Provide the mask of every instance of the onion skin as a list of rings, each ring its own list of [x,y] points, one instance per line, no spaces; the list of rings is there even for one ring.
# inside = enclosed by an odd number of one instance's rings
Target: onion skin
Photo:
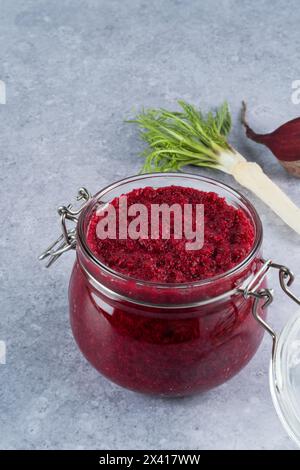
[[[242,110],[241,121],[245,128],[247,137],[256,142],[264,145],[269,148],[285,169],[294,176],[300,177],[300,118],[296,118],[284,124],[271,133],[263,134],[258,134],[251,129],[246,119],[246,103],[242,102]]]
[[[288,172],[293,176],[299,177],[300,179],[300,160],[296,161],[291,161],[293,162],[287,161],[280,161],[281,164],[286,170]]]

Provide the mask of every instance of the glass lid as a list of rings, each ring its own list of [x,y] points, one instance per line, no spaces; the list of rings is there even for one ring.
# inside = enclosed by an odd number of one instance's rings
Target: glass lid
[[[270,386],[273,402],[278,415],[285,429],[289,435],[297,444],[300,448],[300,311],[298,311],[288,322],[282,331],[279,337],[270,366],[270,372],[269,376],[270,382]]]

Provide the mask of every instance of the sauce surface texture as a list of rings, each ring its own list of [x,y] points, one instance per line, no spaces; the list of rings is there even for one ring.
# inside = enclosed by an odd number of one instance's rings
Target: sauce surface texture
[[[202,248],[197,250],[187,250],[186,245],[189,240],[184,236],[180,239],[175,239],[171,224],[171,234],[169,239],[162,239],[160,219],[160,234],[158,239],[151,239],[151,217],[148,218],[149,230],[149,238],[127,239],[119,239],[119,206],[120,198],[115,198],[111,203],[116,210],[117,239],[100,239],[97,235],[97,224],[105,216],[105,212],[98,209],[93,213],[89,222],[87,237],[88,245],[95,256],[104,264],[115,271],[140,280],[163,283],[183,283],[212,278],[217,275],[227,272],[245,259],[253,247],[255,232],[252,222],[244,211],[228,204],[225,199],[212,192],[207,192],[180,186],[170,186],[156,189],[149,187],[133,190],[126,194],[128,208],[134,204],[142,204],[147,207],[150,215],[151,204],[181,205],[184,214],[184,204],[192,205],[192,222],[195,229],[196,217],[196,204],[204,204],[204,244]],[[135,217],[127,216],[128,226]]]

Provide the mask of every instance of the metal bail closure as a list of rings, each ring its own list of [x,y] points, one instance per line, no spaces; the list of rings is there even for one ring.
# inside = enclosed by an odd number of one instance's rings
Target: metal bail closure
[[[263,261],[263,264],[261,268],[244,289],[242,289],[243,296],[246,298],[250,297],[254,297],[253,309],[252,312],[254,317],[269,334],[271,335],[273,343],[272,350],[272,359],[275,356],[278,338],[277,335],[273,329],[258,313],[258,308],[261,300],[263,303],[261,308],[264,309],[273,302],[273,289],[265,288],[259,289],[268,272],[272,268],[279,270],[279,280],[282,290],[295,302],[300,306],[300,299],[293,294],[289,288],[293,283],[295,278],[293,273],[286,266],[275,263],[271,260]]]
[[[89,200],[91,199],[91,195],[86,188],[83,187],[79,189],[78,194],[76,200],[79,201],[84,200],[83,204],[77,209],[73,208],[72,204],[68,204],[67,206],[61,206],[57,209],[60,219],[62,234],[58,237],[56,241],[49,246],[39,257],[39,260],[49,259],[46,265],[47,268],[51,266],[61,255],[71,249],[75,249],[76,245],[76,226],[78,221],[78,217],[82,210],[86,205]],[[75,227],[67,229],[67,220],[71,221],[75,223]]]

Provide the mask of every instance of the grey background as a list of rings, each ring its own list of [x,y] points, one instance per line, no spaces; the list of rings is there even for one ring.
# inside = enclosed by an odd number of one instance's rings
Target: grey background
[[[186,0],[66,1],[0,0],[0,77],[7,85],[7,105],[0,105],[0,126],[1,190],[0,339],[7,342],[7,365],[0,365],[0,448],[155,449],[291,449],[295,447],[286,435],[274,411],[268,388],[268,369],[272,342],[267,336],[254,359],[238,376],[222,386],[203,395],[177,400],[156,399],[126,391],[102,378],[84,359],[77,348],[70,332],[67,309],[67,287],[74,254],[65,255],[50,271],[37,262],[37,256],[59,232],[55,208],[62,203],[68,203],[81,185],[85,185],[93,192],[114,181],[139,171],[141,163],[136,155],[141,148],[136,129],[122,121],[142,106],[175,106],[178,98],[189,100],[206,110],[228,99],[235,123],[231,141],[247,158],[258,161],[270,176],[300,205],[299,180],[288,176],[267,149],[247,141],[238,120],[241,99],[248,99],[251,124],[261,131],[271,130],[288,119],[300,115],[300,107],[291,103],[292,81],[299,79],[300,43],[298,1],[198,1]],[[299,237],[285,226],[262,202],[243,189],[259,211],[265,227],[265,255],[290,266],[298,276],[294,289],[300,290]],[[272,322],[278,331],[296,308],[280,293],[275,277],[271,277],[278,296],[269,314]],[[229,176],[213,173],[217,178],[238,187]]]

